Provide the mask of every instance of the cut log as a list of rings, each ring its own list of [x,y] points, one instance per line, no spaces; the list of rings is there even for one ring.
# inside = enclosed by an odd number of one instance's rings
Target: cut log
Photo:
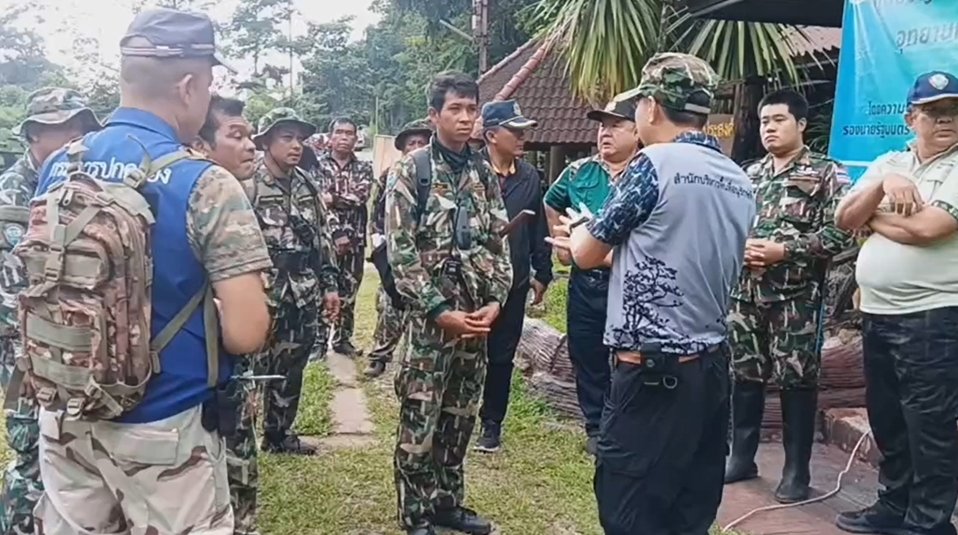
[[[574,371],[568,356],[566,336],[540,319],[527,318],[517,352],[517,365],[528,381],[531,391],[559,413],[576,418],[582,418],[577,401]],[[819,410],[864,406],[864,381],[859,313],[842,309],[828,304],[828,309],[832,316],[825,327],[826,339],[823,345],[819,401]],[[763,424],[766,430],[773,431],[781,428],[781,403],[775,386],[770,384]],[[829,281],[830,293],[836,296],[843,294],[839,289],[854,273],[854,263],[835,268]]]

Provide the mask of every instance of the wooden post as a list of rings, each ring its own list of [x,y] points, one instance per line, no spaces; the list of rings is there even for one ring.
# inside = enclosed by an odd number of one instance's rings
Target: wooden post
[[[547,173],[547,177],[549,184],[553,183],[564,169],[565,151],[563,145],[552,145],[549,149]]]
[[[758,106],[764,93],[764,80],[760,78],[750,78],[735,88],[734,125],[735,138],[732,150],[732,159],[740,163],[757,157],[760,153],[760,144]]]
[[[476,46],[478,47],[479,65],[479,71],[480,75],[485,73],[489,68],[489,0],[474,0],[473,23],[474,38]]]

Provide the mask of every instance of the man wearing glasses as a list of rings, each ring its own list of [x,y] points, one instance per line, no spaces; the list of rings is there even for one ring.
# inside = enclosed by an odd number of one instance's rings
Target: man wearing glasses
[[[873,232],[861,248],[856,275],[861,291],[867,408],[874,437],[881,453],[880,480],[882,484],[877,503],[863,510],[839,514],[837,526],[855,533],[955,534],[950,521],[958,493],[958,429],[955,422],[958,411],[958,204],[958,76],[936,70],[919,76],[909,93],[906,121],[916,137],[905,150],[889,153],[875,161],[836,210],[837,226],[850,231],[864,229]]]

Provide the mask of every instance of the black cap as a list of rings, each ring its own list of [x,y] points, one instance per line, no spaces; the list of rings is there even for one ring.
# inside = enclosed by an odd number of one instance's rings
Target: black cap
[[[513,100],[487,102],[483,107],[481,115],[484,129],[496,127],[502,127],[518,129],[524,129],[537,126],[536,121],[523,116],[517,101]]]
[[[214,65],[222,65],[233,73],[237,72],[224,62],[216,49],[214,27],[212,21],[204,14],[186,12],[163,8],[142,11],[132,21],[120,43],[120,48],[122,56],[132,56],[162,58],[208,57]],[[141,46],[126,46],[127,42],[136,36],[148,41],[151,45]]]
[[[598,109],[588,112],[587,118],[591,120],[600,121],[604,118],[615,118],[634,122],[636,109],[635,99],[627,99],[625,100],[615,101],[609,102],[605,108],[600,110]]]

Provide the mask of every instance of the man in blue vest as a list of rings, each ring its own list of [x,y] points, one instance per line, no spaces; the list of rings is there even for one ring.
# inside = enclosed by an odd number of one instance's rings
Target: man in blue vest
[[[62,419],[61,411],[40,413],[41,476],[46,491],[34,513],[43,533],[180,533],[232,535],[234,524],[227,481],[225,446],[213,422],[202,416],[204,405],[214,403],[216,390],[208,386],[207,345],[201,311],[195,312],[159,355],[161,372],[150,378],[143,401],[115,421]],[[253,353],[263,345],[270,324],[261,273],[272,266],[252,208],[238,181],[223,168],[197,157],[177,162],[152,178],[142,190],[157,217],[153,229],[152,333],[159,333],[204,285],[210,282],[217,299],[222,350],[232,355]],[[134,19],[121,43],[121,104],[102,130],[84,137],[83,169],[103,181],[122,181],[128,167],[139,165],[147,154],[153,161],[181,150],[199,134],[209,105],[213,66],[220,64],[215,48],[213,25],[206,16],[165,9],[144,11]],[[51,158],[40,172],[38,196],[65,178],[69,166],[63,151]],[[219,386],[224,386],[232,374],[233,356],[220,357]]]

